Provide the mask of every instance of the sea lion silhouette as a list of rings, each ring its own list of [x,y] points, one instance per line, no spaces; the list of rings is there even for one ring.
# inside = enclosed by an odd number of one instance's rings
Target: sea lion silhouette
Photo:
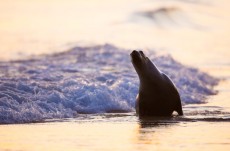
[[[139,90],[139,94],[137,95],[136,102],[136,111],[139,116],[140,117],[163,116],[171,116],[174,110],[175,111],[180,115],[183,115],[183,113],[180,96],[175,86],[168,76],[163,73],[150,61],[148,57],[146,57],[142,51],[137,52],[139,51],[134,50],[130,55],[131,57],[132,63],[139,77],[140,83]]]

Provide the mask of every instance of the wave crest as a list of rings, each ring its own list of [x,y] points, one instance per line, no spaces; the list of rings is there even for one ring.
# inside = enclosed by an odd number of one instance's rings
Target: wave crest
[[[87,47],[75,47],[68,51],[61,53],[46,56],[42,56],[27,60],[4,62],[0,62],[0,123],[14,123],[35,122],[47,119],[60,118],[68,118],[78,116],[79,113],[88,113],[123,112],[130,112],[134,111],[135,99],[138,89],[139,83],[138,78],[131,64],[129,56],[130,51],[119,48],[109,44],[101,45]],[[217,84],[218,80],[196,69],[185,66],[177,62],[170,56],[157,56],[153,51],[146,51],[149,57],[153,62],[157,64],[160,69],[172,78],[178,88],[182,98],[183,104],[200,103],[205,103],[206,96],[214,94],[213,86]]]

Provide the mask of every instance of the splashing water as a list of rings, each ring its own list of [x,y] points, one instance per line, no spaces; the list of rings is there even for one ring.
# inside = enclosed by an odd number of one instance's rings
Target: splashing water
[[[131,64],[129,56],[130,51],[119,48],[109,44],[101,45],[87,47],[76,47],[66,52],[45,56],[36,57],[28,60],[5,62],[0,62],[0,123],[18,123],[42,121],[46,119],[63,118],[77,117],[80,113],[89,114],[95,113],[120,112],[130,112],[135,111],[135,98],[138,91],[139,84],[138,77]],[[165,73],[172,79],[178,88],[182,99],[182,104],[204,103],[208,95],[216,94],[212,87],[217,84],[218,80],[196,69],[185,66],[177,62],[170,56],[158,56],[152,51],[148,50],[146,53],[153,62]]]

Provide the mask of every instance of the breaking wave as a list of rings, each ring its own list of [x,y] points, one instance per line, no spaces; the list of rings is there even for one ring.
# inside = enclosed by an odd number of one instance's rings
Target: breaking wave
[[[132,66],[129,55],[131,51],[122,49],[109,44],[86,47],[75,47],[68,51],[61,53],[50,55],[35,57],[31,59],[27,60],[4,62],[0,62],[0,123],[13,123],[36,122],[42,121],[48,119],[61,118],[69,118],[76,117],[80,114],[105,113],[130,112],[134,111],[135,99],[138,89],[139,83],[137,75]],[[149,49],[146,53],[153,62],[165,73],[172,79],[178,88],[182,99],[182,104],[204,103],[208,95],[212,95],[216,93],[212,87],[217,84],[218,80],[202,72],[197,69],[185,66],[177,62],[170,56],[159,56]]]
[[[130,16],[131,21],[142,23],[149,23],[157,27],[162,28],[185,28],[183,27],[190,28],[199,30],[203,29],[203,27],[197,23],[184,11],[181,8],[177,7],[160,7],[155,9],[142,11],[136,12]]]

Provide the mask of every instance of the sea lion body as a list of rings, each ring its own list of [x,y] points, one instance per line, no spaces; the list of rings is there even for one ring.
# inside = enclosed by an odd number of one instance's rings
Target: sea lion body
[[[157,68],[149,59],[150,58],[146,57],[142,51],[138,51],[140,52],[134,50],[130,55],[131,55],[132,62],[135,69],[139,77],[140,82],[139,93],[137,96],[136,101],[136,110],[137,114],[141,117],[158,116],[171,116],[174,111],[176,111],[179,115],[183,115],[182,107],[181,102],[180,96],[175,86],[168,76],[163,73],[159,70]]]

